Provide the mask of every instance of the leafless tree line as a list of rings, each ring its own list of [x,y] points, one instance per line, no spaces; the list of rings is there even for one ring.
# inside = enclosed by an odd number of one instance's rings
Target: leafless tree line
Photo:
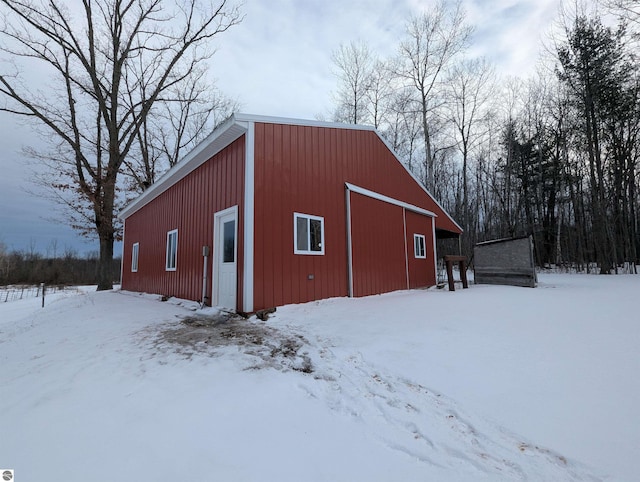
[[[558,29],[548,49],[550,54],[531,78],[499,78],[489,61],[467,55],[472,28],[467,24],[460,3],[441,2],[428,11],[409,19],[396,56],[382,60],[363,41],[341,46],[333,55],[338,80],[333,117],[336,121],[373,124],[414,174],[464,228],[462,250],[470,258],[474,243],[490,239],[530,235],[534,237],[538,265],[571,265],[589,269],[594,263],[606,274],[624,262],[637,262],[640,248],[637,182],[640,154],[640,81],[636,55],[640,14],[637,3],[629,0],[611,0],[598,11],[579,6],[560,15]],[[615,15],[615,28],[601,18],[604,13]]]
[[[54,240],[44,253],[39,252],[33,243],[24,250],[9,250],[4,243],[0,242],[0,286],[21,284],[36,285],[44,282],[47,286],[54,285],[94,285],[98,283],[99,269],[99,253],[95,252],[81,256],[69,246],[59,251]],[[120,258],[115,258],[110,264],[108,270],[110,277],[114,282],[120,279]]]

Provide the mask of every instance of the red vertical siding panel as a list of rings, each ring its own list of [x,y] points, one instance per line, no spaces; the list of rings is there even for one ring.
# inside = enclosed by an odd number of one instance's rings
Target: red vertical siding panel
[[[309,174],[314,185],[323,186],[321,180],[319,180],[320,172],[320,137],[323,130],[317,129],[311,129],[312,141],[312,157],[311,168]],[[320,291],[318,285],[319,281],[315,277],[322,274],[317,272],[316,267],[316,263],[319,257],[317,256],[307,256],[309,268],[308,272],[314,276],[313,280],[308,280],[308,300],[318,299],[320,296]],[[318,215],[322,216],[325,212],[322,193],[323,188],[319,189],[312,189],[310,192],[310,204],[306,212],[314,215]]]
[[[254,232],[254,307],[264,308],[266,305],[264,298],[264,261],[265,257],[264,250],[266,233],[264,231],[264,188],[264,163],[262,154],[263,150],[263,124],[256,124],[254,132],[255,145],[254,148],[254,178],[255,206],[254,217],[255,221]]]
[[[235,164],[237,172],[244,178],[244,137],[241,137],[194,171],[128,218],[125,245],[126,252],[130,252],[130,246],[135,242],[140,242],[139,267],[138,273],[131,273],[129,264],[123,271],[123,289],[150,292],[196,300],[201,299],[203,269],[202,246],[207,245],[213,248],[213,216],[215,212],[237,204],[242,214],[244,201],[244,186],[231,179],[220,179],[220,167]],[[173,272],[165,271],[166,232],[178,228],[178,247],[177,270]],[[226,201],[220,197],[219,192],[223,185],[229,186]],[[210,284],[206,290],[209,297],[211,292]],[[210,277],[212,263],[208,268]],[[239,245],[238,254],[243,254]]]
[[[285,245],[291,241],[287,235],[290,223],[287,215],[288,207],[288,199],[291,194],[291,183],[290,179],[291,163],[291,148],[292,126],[286,125],[281,125],[280,142],[277,142],[277,154],[281,180],[279,194],[280,202],[278,207],[280,227],[279,225],[278,245],[283,246],[282,267],[281,266],[280,279],[282,288],[281,295],[281,300],[287,300],[292,299],[293,287],[293,277],[291,274],[294,268],[291,257],[287,255]]]
[[[301,128],[293,125],[289,130],[289,143],[290,153],[286,160],[289,164],[288,169],[289,197],[288,195],[285,211],[285,216],[290,216],[291,230],[288,229],[285,217],[285,224],[283,246],[292,253],[294,248],[293,231],[293,216],[292,214],[295,209],[295,204],[290,201],[300,198],[301,190],[301,185],[299,177],[299,166],[301,162],[300,147]],[[291,295],[290,300],[300,300],[301,296],[302,288],[300,279],[302,267],[292,259],[290,261],[291,270],[289,275],[291,288]]]
[[[274,305],[274,258],[276,249],[275,242],[273,238],[273,223],[272,218],[274,214],[274,195],[270,188],[272,186],[265,185],[263,201],[264,203],[264,218],[265,224],[263,231],[265,235],[261,240],[265,245],[264,274],[265,283],[264,290],[264,297]],[[274,174],[273,169],[273,124],[266,124],[262,126],[264,131],[263,144],[263,158],[265,179]]]
[[[282,178],[283,170],[283,160],[282,156],[283,148],[283,130],[285,126],[281,125],[274,125],[272,133],[272,170],[279,173],[280,181],[271,187],[273,204],[273,212],[272,216],[274,235],[274,245],[278,247],[283,247],[284,214],[286,190],[286,186]],[[276,249],[273,249],[273,261],[274,265],[273,278],[273,293],[274,304],[279,306],[284,304],[284,273],[291,271],[291,265],[288,263],[289,257],[284,255],[284,249]]]

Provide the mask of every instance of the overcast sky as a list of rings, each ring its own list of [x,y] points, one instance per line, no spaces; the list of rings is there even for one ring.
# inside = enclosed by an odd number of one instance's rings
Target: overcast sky
[[[436,0],[245,0],[243,10],[246,16],[243,22],[221,36],[217,42],[218,51],[212,59],[211,71],[221,91],[240,102],[242,111],[246,113],[312,119],[319,114],[328,115],[332,104],[332,91],[337,87],[330,55],[340,44],[356,40],[366,41],[374,53],[386,58],[394,53],[403,34],[406,20],[412,13],[418,13],[433,4]],[[34,188],[29,184],[30,170],[20,152],[21,147],[34,141],[28,126],[17,124],[15,119],[0,112],[0,240],[11,249],[24,250],[33,247],[40,253],[53,255],[53,245],[57,244],[57,255],[70,248],[82,253],[97,250],[97,242],[85,242],[69,228],[51,220],[52,207],[48,201],[32,196],[25,191]],[[468,21],[476,27],[471,54],[486,56],[495,63],[497,72],[503,75],[529,76],[533,71],[543,39],[557,16],[560,0],[464,0]]]

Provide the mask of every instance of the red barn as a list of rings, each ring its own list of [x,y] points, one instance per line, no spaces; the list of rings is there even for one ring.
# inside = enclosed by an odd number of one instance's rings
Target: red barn
[[[408,171],[373,127],[235,114],[119,214],[124,224],[122,288],[189,299],[248,313],[271,307],[334,297],[369,295],[397,290],[430,286],[436,283],[436,236],[460,236],[462,229]]]

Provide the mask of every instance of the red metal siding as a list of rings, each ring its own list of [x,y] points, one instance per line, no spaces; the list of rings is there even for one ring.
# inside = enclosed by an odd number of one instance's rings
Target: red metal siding
[[[243,231],[245,137],[242,136],[148,204],[126,219],[123,260],[124,264],[122,286],[125,290],[142,291],[195,300],[201,299],[203,270],[202,246],[209,246],[213,255],[213,213],[238,204],[238,306],[242,307]],[[165,271],[166,232],[178,228],[177,270]],[[131,256],[132,244],[139,242],[139,265],[137,273],[131,273]],[[213,257],[209,256],[207,296],[211,296],[211,286]]]
[[[406,226],[406,231],[409,279],[409,288],[418,288],[436,285],[434,265],[433,240],[432,223],[434,219],[408,210],[405,212]],[[425,243],[426,259],[416,258],[414,246],[414,234],[420,234],[425,236]]]
[[[255,135],[255,215],[254,310],[295,302],[303,302],[335,296],[346,296],[347,290],[344,180],[337,168],[338,149],[334,138],[324,129],[285,125],[256,124]],[[293,232],[293,212],[325,217],[325,255],[294,255]]]
[[[409,203],[438,214],[435,227],[455,232],[459,230],[408,173],[377,135],[373,131],[261,123],[255,123],[255,233],[254,310],[291,303],[348,295],[345,182]],[[295,255],[293,244],[293,212],[297,212],[325,217],[325,256]],[[433,244],[427,240],[426,247],[429,258],[433,263]]]
[[[351,197],[351,222],[353,283],[354,296],[364,296],[402,289],[407,289],[407,273],[405,259],[405,240],[404,233],[403,208],[352,192]]]

